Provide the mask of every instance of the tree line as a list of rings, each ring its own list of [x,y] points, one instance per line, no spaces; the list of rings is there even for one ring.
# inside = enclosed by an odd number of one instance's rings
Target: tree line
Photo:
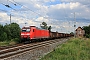
[[[0,24],[0,41],[4,41],[14,39],[18,39],[19,41],[20,36],[20,32],[21,30],[18,24],[16,23],[10,23],[12,24],[7,24],[3,26],[3,25]]]

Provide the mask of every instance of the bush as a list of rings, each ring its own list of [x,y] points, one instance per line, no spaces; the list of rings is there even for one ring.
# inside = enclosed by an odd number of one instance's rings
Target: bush
[[[14,45],[18,43],[19,43],[19,39],[17,38],[13,39],[12,38],[9,44],[10,45]]]
[[[19,43],[21,41],[17,38],[13,39],[11,39],[11,42]]]
[[[21,42],[20,41],[18,38],[16,38],[13,40],[17,43]]]
[[[86,34],[86,38],[90,38],[90,34]]]
[[[9,42],[5,41],[1,42],[0,41],[0,46],[8,46],[9,44]]]
[[[18,43],[19,43],[20,40],[18,38],[14,38],[16,39],[7,40],[0,42],[0,46],[5,46],[14,45]]]

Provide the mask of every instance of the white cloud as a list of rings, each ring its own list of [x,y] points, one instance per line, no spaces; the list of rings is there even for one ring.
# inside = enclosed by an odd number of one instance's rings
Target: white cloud
[[[76,8],[81,4],[77,2],[75,3],[69,2],[71,3],[65,3],[53,5],[49,6],[53,9],[56,9],[54,8],[59,9],[64,9],[68,8],[72,9]]]
[[[70,1],[70,9],[73,9],[79,7],[80,3],[76,2],[77,3],[71,3]]]
[[[43,17],[40,17],[36,20],[43,20]]]
[[[5,22],[9,22],[10,20],[8,19],[10,19],[8,15],[6,14],[8,13],[0,12],[0,22],[4,23]]]
[[[61,0],[61,2],[67,2],[65,3],[71,2],[75,2],[73,3],[77,2],[81,3],[79,4],[85,5],[89,7],[90,7],[90,0],[85,1],[87,0]]]

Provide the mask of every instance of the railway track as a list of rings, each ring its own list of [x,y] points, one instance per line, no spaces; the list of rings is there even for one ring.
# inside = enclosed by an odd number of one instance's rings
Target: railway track
[[[15,55],[18,54],[28,51],[33,50],[40,47],[44,47],[50,45],[55,44],[59,42],[63,43],[64,42],[66,41],[62,39],[54,39],[56,40],[51,40],[47,41],[34,43],[22,45],[15,46],[7,48],[1,49],[0,52],[0,59],[7,59],[7,58]],[[67,39],[66,38],[66,40],[67,40]]]
[[[19,44],[18,44],[7,46],[0,46],[0,50],[6,49],[19,46],[23,45],[23,43]]]

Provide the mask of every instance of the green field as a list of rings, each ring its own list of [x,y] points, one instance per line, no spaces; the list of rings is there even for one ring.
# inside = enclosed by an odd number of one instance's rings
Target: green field
[[[43,60],[90,60],[90,39],[84,38],[71,38],[69,41],[61,45],[60,45],[53,51],[42,58],[40,59]]]

